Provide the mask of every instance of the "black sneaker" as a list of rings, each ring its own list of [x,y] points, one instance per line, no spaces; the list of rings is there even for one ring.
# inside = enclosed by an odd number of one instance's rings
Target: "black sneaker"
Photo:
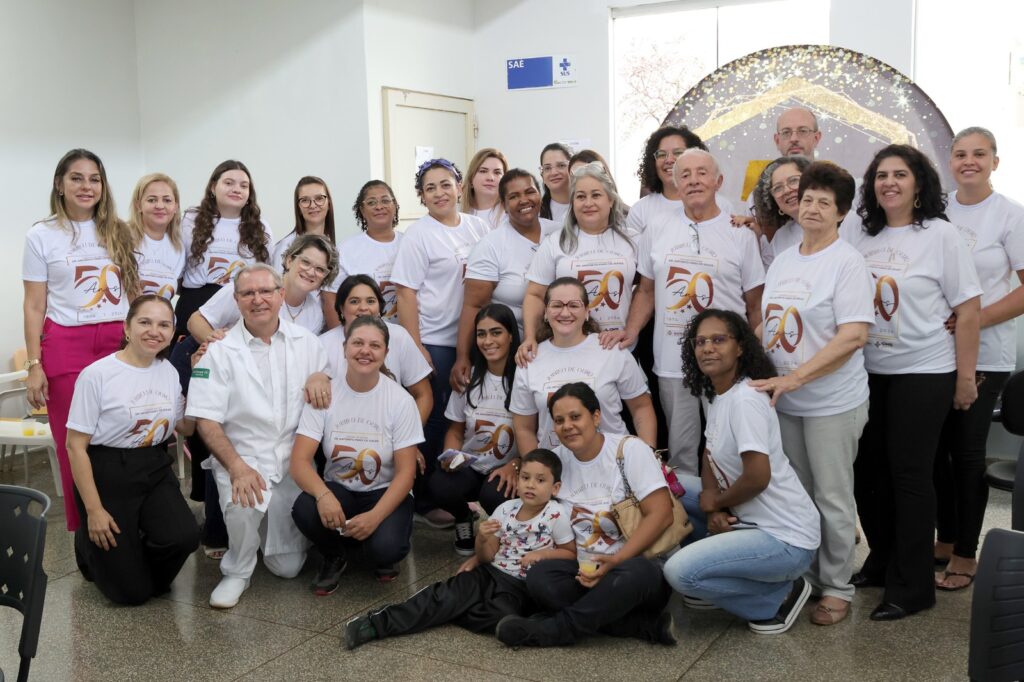
[[[463,556],[472,556],[475,552],[474,528],[472,520],[468,521],[455,523],[455,541],[454,546],[457,554]]]
[[[346,648],[350,650],[354,649],[361,645],[378,638],[378,634],[368,616],[357,616],[348,621],[345,626],[345,638]]]
[[[529,617],[524,617],[513,615],[503,617],[497,624],[495,630],[495,635],[498,640],[510,647],[533,646],[542,647],[571,645],[576,641],[571,633],[558,629],[553,619],[546,614],[535,614]]]
[[[340,577],[347,567],[347,560],[343,557],[338,556],[334,557],[325,557],[323,562],[311,586],[315,595],[320,596],[326,596],[335,592],[339,585],[339,581]]]
[[[786,632],[796,620],[802,608],[810,596],[811,590],[811,585],[801,577],[793,581],[793,586],[774,617],[769,619],[748,622],[748,626],[751,631],[760,634],[780,634]]]
[[[652,641],[656,643],[668,646],[674,646],[678,643],[673,631],[673,625],[674,623],[672,615],[667,609],[660,614],[655,625],[652,635]]]

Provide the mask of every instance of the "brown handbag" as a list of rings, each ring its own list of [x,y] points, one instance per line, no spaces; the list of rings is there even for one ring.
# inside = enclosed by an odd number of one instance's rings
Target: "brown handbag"
[[[624,499],[612,505],[612,511],[621,534],[627,540],[639,526],[643,517],[639,501],[633,493],[624,469],[624,446],[627,441],[636,436],[626,436],[620,442],[616,456],[617,463],[623,482],[626,494]],[[677,498],[669,492],[672,505],[672,524],[642,553],[645,557],[652,558],[678,549],[681,541],[693,531],[685,510]]]

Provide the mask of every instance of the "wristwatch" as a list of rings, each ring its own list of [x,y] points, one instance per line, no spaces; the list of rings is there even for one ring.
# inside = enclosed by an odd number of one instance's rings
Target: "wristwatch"
[[[41,363],[41,360],[38,358],[34,359],[29,359],[24,362],[23,369],[28,372],[32,367]]]

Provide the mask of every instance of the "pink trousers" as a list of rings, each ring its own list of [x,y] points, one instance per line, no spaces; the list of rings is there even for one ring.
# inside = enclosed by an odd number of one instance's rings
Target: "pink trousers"
[[[44,323],[41,344],[41,360],[48,384],[47,409],[61,474],[67,530],[76,531],[79,525],[79,517],[74,495],[74,483],[66,445],[68,415],[77,377],[84,368],[97,360],[118,350],[124,331],[123,323],[118,321],[71,327],[62,326],[47,318]]]

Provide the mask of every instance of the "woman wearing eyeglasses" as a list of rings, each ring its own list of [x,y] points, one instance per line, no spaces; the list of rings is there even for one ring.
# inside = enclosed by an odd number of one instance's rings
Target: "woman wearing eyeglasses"
[[[677,158],[688,148],[707,149],[700,137],[685,127],[665,126],[653,132],[646,142],[637,171],[641,185],[650,192],[631,207],[626,222],[627,232],[638,237],[652,224],[673,223],[683,220],[684,211],[679,192],[672,177],[672,170]]]
[[[508,164],[506,158],[499,150],[492,148],[483,148],[476,152],[469,164],[466,175],[468,185],[461,201],[462,212],[480,217],[493,228],[498,226],[503,216],[502,204],[499,197],[498,186],[502,176],[508,171]]]
[[[340,283],[351,275],[368,275],[379,285],[382,295],[380,315],[386,321],[397,322],[397,303],[395,287],[391,279],[392,270],[403,234],[395,230],[399,221],[399,206],[393,191],[387,183],[379,180],[371,180],[361,187],[351,209],[362,232],[343,241],[339,246],[339,267],[336,279],[325,288],[323,295],[325,307],[330,303],[331,311],[325,313],[328,328],[333,328],[341,324],[336,312],[336,296]]]
[[[298,181],[294,193],[295,228],[274,245],[272,252],[271,265],[281,269],[285,253],[296,237],[306,234],[313,234],[325,236],[331,244],[335,244],[335,228],[333,204],[326,183],[320,178],[313,176],[305,176]]]
[[[811,163],[805,156],[795,155],[781,157],[769,164],[762,173],[753,192],[753,205],[756,219],[752,225],[759,240],[761,256],[766,269],[782,251],[799,244],[803,235],[798,219],[799,204],[798,193],[801,175]]]
[[[553,449],[559,445],[547,408],[548,396],[563,385],[572,382],[584,382],[594,390],[600,402],[603,433],[627,434],[621,414],[623,401],[630,411],[638,436],[652,448],[656,439],[656,419],[645,376],[630,352],[618,348],[604,349],[599,342],[597,327],[591,316],[587,291],[576,277],[557,278],[546,290],[543,301],[543,327],[535,358],[526,366],[517,367],[509,409],[513,416],[513,426],[519,452],[528,452],[538,447]]]
[[[570,149],[561,143],[550,143],[543,148],[540,158],[540,170],[544,191],[541,203],[541,217],[561,223],[570,207],[570,182],[569,163],[572,153]]]

